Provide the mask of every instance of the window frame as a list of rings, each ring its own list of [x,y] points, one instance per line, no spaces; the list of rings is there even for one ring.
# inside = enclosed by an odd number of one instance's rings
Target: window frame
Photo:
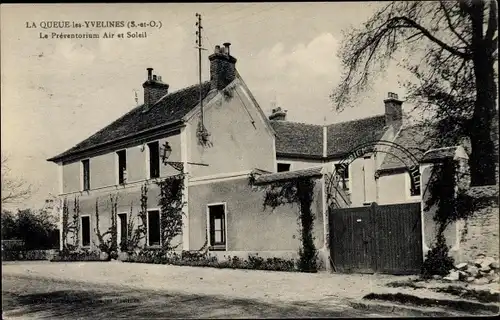
[[[119,185],[123,185],[127,183],[127,149],[120,149],[122,150],[118,150],[115,152],[116,160],[116,184]],[[123,181],[120,181],[120,173],[121,169],[120,164],[120,153],[123,153],[125,158],[125,166],[123,176]]]
[[[128,213],[126,212],[120,212],[122,213],[118,213],[117,216],[119,223],[117,226],[117,234],[118,244],[119,248],[122,241],[122,235],[123,237],[122,230],[122,224],[123,220],[119,217],[122,215],[124,215],[126,219],[126,224],[125,228],[126,236],[125,240],[127,237],[128,229],[128,225],[129,221],[128,220]]]
[[[147,223],[146,242],[147,247],[153,248],[157,248],[161,247],[162,243],[161,234],[161,212],[160,208],[150,208],[152,209],[147,209],[147,217],[146,215]],[[157,245],[158,244],[151,245],[150,242],[149,229],[150,231],[149,220],[149,213],[154,211],[156,211],[160,214],[158,215],[159,219],[158,223],[159,229],[158,228],[159,237],[159,244]]]
[[[161,164],[160,157],[161,159],[160,148],[160,140],[155,140],[146,143],[147,151],[146,155],[147,173],[147,179],[155,179],[160,178],[161,174]],[[153,144],[157,144],[158,146],[158,176],[156,177],[152,177],[151,172],[151,147],[149,147]]]
[[[92,230],[91,219],[91,215],[87,214],[82,214],[84,215],[80,215],[80,219],[79,224],[80,222],[80,244],[82,248],[89,248],[91,247],[92,239]],[[88,245],[84,245],[83,232],[83,218],[88,218],[89,222],[89,240]]]
[[[207,226],[206,228],[209,250],[214,251],[227,251],[228,245],[228,240],[227,233],[228,235],[227,212],[227,202],[213,202],[215,203],[210,203],[206,205],[206,212]],[[211,233],[210,224],[211,226],[210,207],[214,207],[217,206],[223,206],[224,214],[223,232],[224,234],[224,244],[216,244],[212,245]]]
[[[343,179],[345,182],[346,187],[347,185],[347,189],[343,188],[343,189],[347,194],[351,194],[352,192],[352,179],[350,178],[352,175],[351,168],[352,168],[351,164],[353,163],[349,163],[347,167],[347,171],[348,177],[347,179]],[[334,170],[336,173],[337,168],[336,168],[340,163],[341,162],[336,162],[332,165],[334,165]]]
[[[87,159],[82,159],[80,162],[81,170],[80,175],[81,173],[81,191],[89,191],[91,188],[91,176],[90,162],[90,158],[85,158]],[[88,163],[88,171],[87,175],[88,179],[88,185],[86,189],[85,170],[85,164],[83,163]]]

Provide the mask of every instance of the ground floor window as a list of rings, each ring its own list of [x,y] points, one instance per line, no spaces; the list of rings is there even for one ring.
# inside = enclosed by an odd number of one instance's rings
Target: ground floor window
[[[208,230],[209,234],[210,246],[214,249],[225,249],[226,243],[226,234],[225,211],[225,204],[218,204],[216,205],[208,205]]]
[[[148,245],[151,246],[159,246],[160,244],[160,214],[159,210],[150,210],[152,211],[148,211]]]
[[[81,218],[82,246],[85,247],[90,246],[91,230],[90,221],[90,217],[88,216],[82,216]]]
[[[126,213],[122,213],[118,215],[119,224],[118,229],[119,227],[119,239],[120,243],[124,244],[126,242],[127,236],[127,231],[128,233],[127,226],[127,215]]]

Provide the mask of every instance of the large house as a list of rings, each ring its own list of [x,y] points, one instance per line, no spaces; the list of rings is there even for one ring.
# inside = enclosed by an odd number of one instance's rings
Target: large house
[[[144,103],[70,149],[50,159],[60,167],[60,197],[71,199],[78,196],[80,234],[76,245],[86,248],[95,248],[97,242],[96,229],[96,201],[100,215],[99,228],[106,229],[109,225],[109,195],[118,194],[117,204],[119,239],[125,237],[127,223],[141,210],[141,186],[148,183],[146,247],[160,246],[160,228],[161,210],[158,200],[160,189],[152,182],[184,172],[184,209],[182,234],[176,240],[182,250],[198,250],[208,241],[211,250],[218,254],[245,255],[254,251],[264,256],[294,256],[300,243],[297,222],[297,208],[288,206],[264,210],[262,204],[263,195],[252,188],[248,182],[251,173],[257,173],[262,181],[304,175],[321,177],[327,168],[333,168],[344,160],[358,146],[366,146],[342,173],[342,193],[349,198],[344,206],[360,207],[375,202],[380,204],[420,202],[420,188],[412,189],[405,161],[394,161],[395,153],[389,151],[394,146],[372,143],[379,141],[398,141],[408,133],[402,125],[402,102],[392,93],[385,99],[385,115],[327,125],[315,125],[286,121],[286,113],[277,107],[270,116],[266,116],[236,69],[236,60],[230,53],[230,45],[226,43],[222,46],[216,46],[214,53],[210,55],[210,81],[169,93],[169,86],[149,68],[144,85]],[[326,248],[328,233],[324,182],[316,185],[313,207],[316,218],[314,233],[317,248]]]

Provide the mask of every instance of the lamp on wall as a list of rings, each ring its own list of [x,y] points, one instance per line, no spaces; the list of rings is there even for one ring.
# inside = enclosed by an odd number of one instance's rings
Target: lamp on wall
[[[161,151],[161,155],[162,163],[165,165],[169,165],[171,166],[178,171],[182,172],[184,167],[182,162],[180,162],[168,161],[169,158],[172,152],[172,149],[167,140],[162,146]]]

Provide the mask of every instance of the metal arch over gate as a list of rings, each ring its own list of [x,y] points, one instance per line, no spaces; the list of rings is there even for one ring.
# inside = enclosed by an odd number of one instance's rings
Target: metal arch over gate
[[[360,144],[348,151],[342,159],[338,162],[333,174],[326,178],[326,190],[328,202],[329,204],[337,196],[342,198],[344,197],[338,189],[338,184],[342,178],[344,172],[354,160],[368,153],[386,153],[396,158],[404,164],[410,177],[411,189],[414,191],[420,189],[420,177],[419,162],[415,155],[404,147],[391,141],[383,140],[374,140]],[[388,150],[380,150],[375,147],[380,146],[394,148],[403,153],[406,159],[403,159],[399,156]],[[344,202],[349,203],[344,198]]]

